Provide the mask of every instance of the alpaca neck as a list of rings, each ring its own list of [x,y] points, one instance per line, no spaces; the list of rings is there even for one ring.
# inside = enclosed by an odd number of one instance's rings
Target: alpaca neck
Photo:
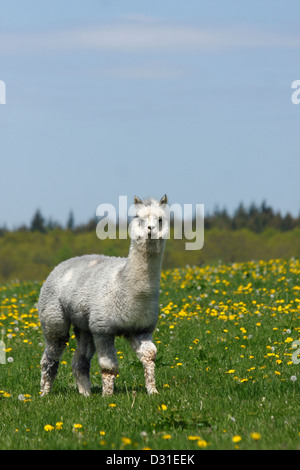
[[[130,246],[129,254],[125,268],[126,278],[139,290],[152,292],[157,290],[159,286],[161,268],[163,249],[163,245],[160,250],[147,250],[147,244],[146,249],[142,249],[133,243]]]

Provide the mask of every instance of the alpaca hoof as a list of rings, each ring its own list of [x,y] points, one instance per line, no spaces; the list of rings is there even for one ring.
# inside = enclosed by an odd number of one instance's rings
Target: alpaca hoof
[[[85,390],[81,391],[79,391],[80,394],[86,397],[88,397],[92,395],[91,391]]]

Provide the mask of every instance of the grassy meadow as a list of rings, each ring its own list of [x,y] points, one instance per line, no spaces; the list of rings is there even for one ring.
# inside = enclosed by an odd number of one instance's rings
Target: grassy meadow
[[[36,308],[41,282],[9,282],[0,285],[0,338],[5,344],[6,364],[0,364],[0,449],[127,449],[177,450],[224,449],[300,449],[300,365],[295,364],[295,351],[292,347],[293,342],[300,339],[300,262],[297,258],[227,264],[219,264],[163,270],[162,274],[160,300],[160,317],[154,337],[158,350],[156,374],[159,395],[148,397],[145,390],[142,366],[124,338],[116,338],[119,363],[119,375],[116,380],[116,391],[112,397],[101,397],[101,379],[95,355],[92,365],[93,396],[86,398],[78,394],[71,371],[71,361],[75,346],[73,333],[63,356],[52,393],[43,399],[39,395],[40,369],[39,363],[43,349],[43,337]]]

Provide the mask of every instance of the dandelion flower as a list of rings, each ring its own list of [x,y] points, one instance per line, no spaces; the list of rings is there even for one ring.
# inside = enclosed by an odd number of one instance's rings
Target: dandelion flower
[[[204,448],[208,446],[208,442],[202,439],[198,440],[197,444],[200,448]]]
[[[259,440],[261,437],[260,433],[256,432],[252,432],[250,435],[252,439],[257,440]]]
[[[164,404],[163,404],[158,408],[164,411],[167,410],[167,406]]]
[[[242,440],[241,436],[237,435],[236,435],[232,437],[232,441],[235,443],[237,443],[241,441]]]
[[[290,380],[293,382],[295,382],[297,379],[298,378],[294,375],[290,377]]]
[[[126,437],[122,437],[121,439],[124,445],[130,445],[132,443],[131,439]]]
[[[285,341],[286,343],[293,342],[293,338],[289,337],[287,337]]]
[[[82,425],[79,423],[75,423],[74,425],[73,423],[73,428],[76,430],[82,428]]]
[[[167,439],[171,439],[172,436],[169,434],[164,434],[162,437],[162,439],[169,440]]]
[[[44,426],[44,430],[48,432],[53,430],[54,428],[52,425],[48,424]]]

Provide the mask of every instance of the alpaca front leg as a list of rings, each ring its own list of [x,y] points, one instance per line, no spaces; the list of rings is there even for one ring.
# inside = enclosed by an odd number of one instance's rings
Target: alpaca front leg
[[[134,336],[130,338],[130,342],[132,347],[135,351],[138,357],[141,361],[144,369],[145,381],[146,388],[149,395],[153,394],[158,393],[155,382],[155,362],[157,350],[152,340],[152,336],[149,334],[142,334],[144,335]]]
[[[114,391],[114,381],[116,376],[118,372],[118,365],[116,352],[114,344],[114,336],[98,335],[94,337],[94,341],[98,357],[98,360],[101,372],[102,378],[102,396],[112,395]]]

